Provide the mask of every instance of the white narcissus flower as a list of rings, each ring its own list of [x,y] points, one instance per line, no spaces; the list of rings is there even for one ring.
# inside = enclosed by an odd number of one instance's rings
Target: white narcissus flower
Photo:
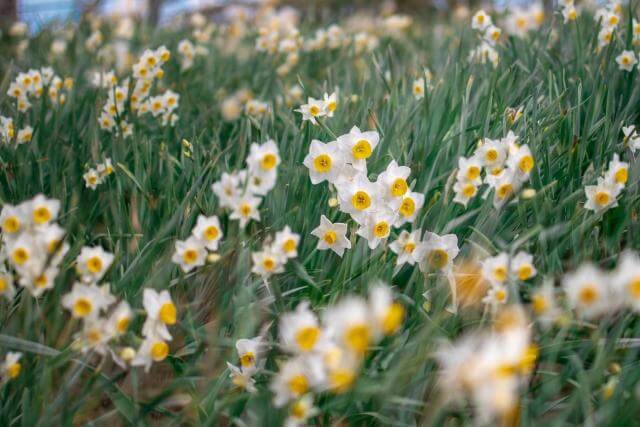
[[[478,157],[479,156],[474,155],[468,158],[462,157],[458,158],[458,171],[455,178],[459,181],[468,182],[472,183],[476,186],[480,185],[482,181],[481,176],[482,168],[482,164]]]
[[[621,188],[624,188],[628,180],[628,174],[629,164],[625,162],[620,161],[619,155],[615,152],[613,159],[609,164],[608,170],[605,175],[605,180],[608,181],[613,182]]]
[[[402,198],[402,200],[397,210],[398,214],[394,226],[398,227],[408,222],[412,222],[416,219],[417,214],[424,204],[425,197],[422,193],[414,192],[407,192]]]
[[[618,206],[617,197],[619,195],[621,188],[617,185],[615,181],[608,180],[602,177],[599,177],[596,186],[585,186],[585,193],[588,201],[584,204],[585,209],[591,210],[597,213],[601,212],[609,208]]]
[[[293,400],[300,398],[313,389],[321,386],[325,380],[325,376],[321,358],[312,356],[299,356],[294,358],[290,358],[281,365],[279,371],[273,378],[270,387],[274,395],[273,406],[281,407]]]
[[[255,380],[251,376],[252,372],[243,371],[242,369],[228,362],[227,361],[227,366],[230,372],[229,376],[235,386],[245,390],[250,393],[256,393],[257,389],[255,386]]]
[[[513,258],[510,263],[511,275],[522,281],[525,281],[536,276],[537,272],[533,260],[533,255],[521,251],[516,254]]]
[[[480,31],[484,31],[492,24],[492,20],[490,16],[483,10],[479,10],[473,15],[472,20],[472,29]]]
[[[344,223],[333,223],[326,218],[326,216],[322,215],[319,226],[310,233],[318,238],[319,240],[317,247],[318,250],[325,250],[330,249],[335,252],[338,256],[342,257],[345,250],[351,248],[351,241],[346,237],[347,229],[347,225]]]
[[[380,192],[378,186],[370,181],[364,174],[357,174],[352,181],[342,180],[336,183],[340,205],[340,210],[351,215],[356,220],[364,217],[369,213],[377,210],[379,204]]]
[[[156,336],[166,341],[169,341],[173,338],[166,327],[174,325],[177,321],[177,309],[171,298],[170,293],[166,290],[158,292],[150,288],[145,288],[143,292],[143,304],[147,317],[142,329],[142,334],[147,337],[152,336]]]
[[[38,194],[29,202],[29,209],[32,223],[36,225],[43,225],[56,220],[60,209],[60,201],[53,199],[47,199],[43,194]]]
[[[324,92],[323,100],[326,116],[330,118],[333,117],[334,113],[337,108],[338,105],[337,100],[337,96],[336,92],[334,92],[330,95]]]
[[[466,208],[470,200],[477,194],[478,188],[473,182],[461,180],[456,182],[453,187],[455,195],[453,199],[453,203],[458,203]]]
[[[451,269],[453,261],[457,256],[459,252],[457,235],[451,234],[440,236],[438,234],[426,231],[422,242],[416,249],[416,257],[419,261],[419,266],[422,271],[428,271],[433,270],[446,272]]]
[[[344,156],[335,141],[326,143],[316,140],[312,140],[310,146],[308,155],[304,159],[303,163],[309,170],[309,176],[313,185],[326,181],[333,183],[338,179],[344,169],[345,165]]]
[[[300,235],[293,232],[287,224],[284,229],[276,233],[272,247],[275,252],[280,252],[282,256],[287,259],[292,259],[298,257],[298,251],[297,251],[300,240]]]
[[[207,217],[203,215],[198,215],[196,226],[192,229],[192,235],[203,242],[205,248],[211,251],[214,251],[218,249],[219,243],[223,236],[223,234],[218,217],[214,216]]]
[[[482,300],[483,303],[490,306],[494,310],[500,305],[506,304],[508,297],[508,290],[506,286],[502,284],[494,284],[488,289],[486,296]]]
[[[108,329],[112,331],[114,336],[122,335],[127,332],[129,326],[134,316],[133,312],[128,302],[123,300],[116,307],[110,315],[108,319]]]
[[[221,207],[232,208],[237,197],[239,197],[241,193],[241,182],[238,173],[230,174],[224,172],[221,177],[220,180],[212,184],[212,189],[214,193],[218,198]]]
[[[296,111],[302,114],[302,121],[310,121],[313,125],[318,125],[317,118],[324,116],[328,113],[327,112],[324,101],[316,99],[310,97],[306,104],[301,105]]]
[[[252,267],[251,272],[260,276],[266,279],[272,275],[278,273],[282,273],[284,270],[284,259],[276,253],[270,248],[266,248],[261,251],[255,252],[251,254],[252,262]]]
[[[382,188],[385,200],[394,201],[399,205],[403,196],[409,192],[409,187],[407,180],[411,172],[411,168],[404,166],[399,166],[395,160],[392,160],[388,165],[385,171],[378,175],[376,183]]]
[[[612,276],[613,278],[612,283],[619,303],[630,308],[636,312],[640,312],[640,258],[636,252],[624,252],[620,257],[617,267]]]
[[[363,356],[373,342],[375,337],[375,331],[372,316],[366,301],[361,298],[353,296],[349,296],[342,299],[326,310],[323,315],[323,322],[329,334],[335,339],[336,343],[342,346],[347,350],[352,353],[359,356]]]
[[[412,92],[416,100],[420,100],[420,99],[424,98],[425,92],[425,80],[424,78],[415,79],[412,85]]]
[[[12,300],[15,294],[15,290],[13,276],[8,272],[4,271],[0,271],[0,296],[4,296],[10,301]]]
[[[490,169],[503,166],[508,153],[508,146],[501,140],[492,140],[488,138],[484,138],[482,145],[478,148],[474,157],[477,156],[478,161],[482,163],[486,167]]]
[[[246,195],[233,200],[232,212],[229,218],[232,219],[239,220],[240,227],[244,228],[250,220],[260,221],[260,213],[258,208],[262,201],[262,198]]]
[[[71,291],[62,297],[61,303],[63,307],[69,310],[74,318],[87,319],[97,317],[101,311],[105,311],[109,306],[115,302],[115,298],[110,294],[106,288],[101,288],[94,284],[86,284],[75,282]]]
[[[179,265],[181,269],[184,273],[188,273],[195,268],[204,265],[206,257],[206,251],[203,243],[201,239],[191,236],[184,241],[178,240],[175,243],[175,250],[172,256],[172,262]]]
[[[135,356],[131,362],[131,366],[140,366],[144,367],[145,372],[148,372],[154,362],[160,362],[166,359],[170,350],[169,345],[166,341],[159,337],[151,335],[145,338],[136,352]]]
[[[306,354],[313,352],[317,352],[326,342],[325,333],[321,328],[316,315],[310,310],[308,301],[303,301],[299,303],[294,311],[286,313],[280,316],[279,326],[280,338],[282,344],[285,349],[293,353]]]
[[[367,169],[366,160],[371,157],[373,150],[377,147],[380,138],[378,132],[374,131],[369,131],[361,132],[359,128],[354,126],[349,133],[339,136],[337,142],[345,157],[346,161],[352,165],[356,169],[365,173]]]
[[[509,276],[509,257],[507,253],[502,252],[495,256],[485,258],[482,262],[482,277],[493,285],[500,285],[505,284]]]
[[[248,374],[252,374],[264,365],[265,361],[262,357],[263,352],[266,350],[266,344],[261,336],[248,339],[245,338],[237,340],[235,345],[240,363],[240,367],[243,373]]]
[[[547,280],[544,284],[533,291],[531,295],[531,308],[536,318],[544,327],[548,327],[559,317],[561,312],[556,302],[556,297],[552,281]]]
[[[115,257],[112,253],[105,251],[101,246],[96,246],[94,247],[83,247],[76,260],[76,269],[85,281],[97,282],[103,277],[105,273],[111,265]]]
[[[391,335],[398,331],[405,317],[405,309],[400,303],[394,302],[391,288],[386,284],[382,282],[378,282],[373,285],[369,292],[369,304],[374,322],[376,331],[375,335],[379,338],[383,335],[386,336]]]
[[[0,368],[1,375],[3,379],[11,380],[16,378],[20,375],[22,368],[20,361],[22,354],[21,352],[8,352],[5,357],[5,359]]]
[[[616,62],[619,66],[619,69],[629,72],[633,70],[634,66],[637,64],[638,60],[634,52],[628,50],[624,50],[621,54],[616,57]]]
[[[281,161],[278,148],[274,140],[271,139],[262,144],[253,143],[250,147],[250,152],[246,160],[250,170],[252,173],[263,174],[270,174],[277,168]]]
[[[514,149],[514,152],[511,153],[507,162],[508,167],[516,172],[516,178],[520,181],[527,181],[531,172],[535,165],[534,157],[533,156],[528,145],[523,145]]]
[[[377,248],[381,241],[386,241],[390,234],[391,228],[396,220],[396,214],[387,210],[383,210],[369,213],[360,224],[360,226],[356,233],[367,240],[369,248],[373,250],[373,249]]]
[[[405,263],[412,265],[419,261],[416,256],[416,249],[421,242],[421,236],[422,232],[421,229],[416,229],[410,233],[405,230],[401,232],[396,240],[389,244],[389,248],[397,255],[396,265],[401,265]]]
[[[90,189],[95,190],[97,187],[102,181],[102,179],[96,169],[90,168],[84,175],[83,173],[83,178],[85,182],[85,186]]]
[[[562,280],[562,285],[568,300],[570,306],[577,311],[580,316],[586,319],[591,319],[596,318],[608,312],[612,306],[612,300],[608,286],[608,279],[597,267],[592,264],[588,263],[580,266],[576,271],[566,274]]]
[[[27,214],[26,206],[24,203],[17,206],[6,204],[5,203],[0,212],[0,226],[2,230],[3,237],[16,236],[30,224],[30,219]]]
[[[284,427],[300,427],[306,425],[309,419],[320,413],[319,409],[313,405],[313,397],[311,394],[307,394],[294,402],[290,408],[289,415],[285,421]]]

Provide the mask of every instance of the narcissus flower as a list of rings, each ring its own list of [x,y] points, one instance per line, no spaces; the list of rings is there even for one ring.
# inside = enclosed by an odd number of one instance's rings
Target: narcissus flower
[[[100,280],[111,265],[114,259],[114,255],[112,253],[105,251],[101,246],[96,246],[94,247],[83,247],[76,260],[76,269],[83,279],[85,281],[92,282],[96,282]]]
[[[585,204],[585,209],[592,210],[597,213],[601,212],[609,208],[618,206],[617,197],[620,192],[620,188],[615,181],[608,180],[603,177],[599,177],[596,185],[586,186],[585,189],[585,193],[588,201]]]
[[[419,266],[422,271],[450,271],[453,261],[457,256],[459,252],[457,235],[451,234],[440,236],[438,234],[427,231],[423,237],[423,241],[416,249],[416,256],[420,261]]]
[[[587,263],[579,267],[576,271],[566,274],[562,281],[562,285],[567,297],[569,304],[573,308],[583,317],[587,319],[592,319],[600,316],[606,313],[611,307],[612,303],[606,277],[598,268],[591,264]]]
[[[20,374],[22,370],[22,365],[20,361],[22,354],[21,352],[8,352],[5,356],[4,362],[0,365],[0,375],[3,380],[12,380],[17,378]]]
[[[323,316],[323,322],[326,326],[338,344],[357,355],[362,356],[369,348],[372,344],[374,339],[374,323],[366,302],[361,298],[350,296],[343,299],[327,309]]]
[[[368,214],[362,221],[356,233],[367,240],[369,248],[373,250],[383,241],[386,241],[390,234],[391,228],[396,220],[396,214],[390,211],[381,210]]]
[[[273,402],[276,407],[281,407],[289,402],[300,398],[316,387],[320,386],[324,381],[324,373],[321,361],[318,357],[304,356],[299,356],[288,360],[281,365],[279,371],[272,380],[270,387],[274,394],[274,398]]]
[[[202,240],[191,235],[189,238],[183,241],[179,240],[175,241],[175,250],[172,257],[172,262],[179,265],[183,272],[187,273],[197,267],[204,265],[206,258],[206,251]]]
[[[115,298],[106,290],[97,286],[96,284],[86,284],[75,282],[71,291],[62,297],[62,306],[69,310],[74,318],[87,319],[96,317],[101,311],[105,311],[109,306],[115,302]]]
[[[166,290],[158,292],[150,288],[145,288],[143,292],[143,305],[147,315],[142,331],[143,336],[156,336],[166,341],[170,341],[172,338],[167,327],[176,324],[178,314],[177,309],[171,298],[170,293]]]
[[[223,234],[218,217],[216,216],[207,217],[203,215],[198,215],[196,226],[195,226],[192,231],[193,236],[201,240],[205,248],[209,250],[214,251],[218,249],[219,243],[223,236]]]
[[[379,134],[375,131],[369,131],[361,132],[359,128],[355,126],[348,133],[338,137],[337,142],[345,157],[346,161],[352,165],[357,170],[366,172],[366,160],[371,157],[373,151],[379,143]]]
[[[396,265],[401,265],[405,263],[412,265],[419,261],[416,255],[416,249],[421,242],[421,236],[422,232],[421,229],[416,229],[410,233],[406,230],[402,230],[397,239],[388,246],[397,256]]]
[[[616,57],[616,62],[618,65],[620,70],[623,70],[628,72],[632,71],[635,65],[637,64],[638,60],[634,52],[628,50],[624,50],[621,54]]]
[[[379,282],[374,284],[369,293],[369,304],[374,321],[376,334],[378,336],[382,335],[387,336],[393,334],[398,331],[404,319],[405,313],[404,307],[399,303],[394,301],[392,291],[384,282]]]
[[[290,259],[298,257],[298,245],[300,241],[300,235],[292,232],[291,228],[287,225],[284,229],[276,233],[274,241],[272,247],[277,253],[279,250],[283,257]]]
[[[262,200],[261,198],[248,195],[246,195],[233,200],[232,213],[228,218],[238,220],[241,228],[244,228],[250,220],[260,221],[260,213],[258,208]]]
[[[318,238],[319,240],[317,247],[318,250],[325,250],[330,249],[335,252],[341,258],[345,250],[351,248],[351,241],[346,237],[347,225],[343,223],[333,223],[330,221],[322,214],[319,226],[310,233]]]
[[[262,366],[264,365],[265,361],[262,356],[266,348],[266,344],[261,336],[249,339],[245,339],[245,338],[237,340],[235,345],[240,363],[240,367],[243,373],[247,373],[252,374]]]
[[[312,184],[317,184],[326,180],[331,183],[335,182],[343,171],[345,165],[344,156],[335,141],[326,143],[316,140],[312,140],[308,154],[302,163],[309,169],[309,174]]]
[[[308,301],[303,301],[296,307],[295,311],[286,313],[280,316],[279,326],[280,338],[283,347],[290,352],[304,354],[316,351],[326,343],[325,333],[321,328],[315,314],[310,310]]]
[[[169,344],[166,341],[159,337],[151,335],[145,338],[138,349],[135,356],[131,362],[131,366],[140,366],[144,367],[145,372],[148,372],[154,362],[160,362],[166,359],[169,354],[170,350]]]

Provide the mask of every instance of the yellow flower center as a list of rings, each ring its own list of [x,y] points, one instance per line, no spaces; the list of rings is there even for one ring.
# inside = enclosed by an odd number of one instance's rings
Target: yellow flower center
[[[498,302],[503,302],[506,300],[507,294],[506,290],[502,289],[498,289],[495,294],[495,297]]]
[[[305,418],[307,412],[306,407],[304,403],[300,401],[296,401],[292,406],[291,409],[291,416],[294,418],[301,420]]]
[[[498,266],[493,269],[493,275],[495,280],[500,282],[504,282],[506,280],[508,272],[507,273],[507,268],[504,266]]]
[[[333,112],[335,111],[337,107],[337,103],[333,101],[331,101],[327,103],[327,108],[329,112]]]
[[[92,304],[90,300],[83,297],[79,297],[75,302],[73,308],[73,312],[75,316],[81,318],[85,317],[92,312]]]
[[[194,249],[187,249],[186,251],[185,249],[183,256],[183,260],[185,264],[191,264],[195,263],[198,259],[198,254],[196,250]]]
[[[87,332],[87,340],[88,340],[90,344],[94,345],[98,344],[101,340],[102,336],[101,332],[97,329],[93,329]]]
[[[245,368],[249,368],[254,366],[256,362],[256,358],[253,352],[245,352],[247,353],[241,355],[240,358],[240,362],[241,366]]]
[[[5,292],[7,290],[8,286],[7,280],[3,277],[0,277],[0,294]]]
[[[629,292],[633,298],[640,299],[640,276],[636,276],[629,284],[628,286]]]
[[[402,178],[397,178],[393,183],[391,187],[391,192],[393,196],[398,197],[403,196],[408,190],[408,186],[406,180]]]
[[[211,225],[204,230],[204,236],[205,240],[211,241],[216,239],[219,235],[219,230],[216,226],[212,225]]]
[[[42,224],[46,223],[50,220],[52,215],[49,209],[45,206],[41,206],[41,207],[36,208],[33,213],[33,219],[36,224]]]
[[[90,258],[89,258],[86,263],[87,268],[90,273],[96,274],[101,272],[103,268],[103,263],[99,256],[95,256]]]
[[[330,380],[331,388],[334,392],[339,393],[344,393],[349,390],[355,381],[356,377],[355,373],[353,371],[346,369],[337,369],[330,373]]]
[[[264,155],[261,161],[261,167],[265,170],[270,170],[274,168],[276,166],[277,162],[277,158],[274,154],[270,153]]]
[[[626,183],[628,179],[628,172],[627,168],[621,168],[616,171],[614,178],[615,176],[615,182],[619,184],[626,184]]]
[[[313,326],[308,326],[298,330],[295,336],[295,339],[299,347],[304,351],[309,351],[313,349],[319,337],[320,333],[320,328]]]
[[[309,108],[309,113],[310,111],[311,116],[317,116],[321,111],[319,107],[315,105],[314,105]]]
[[[500,186],[497,191],[497,195],[499,199],[503,200],[507,198],[513,191],[513,187],[512,184],[508,183]]]
[[[352,197],[351,201],[354,208],[361,211],[366,209],[370,207],[371,203],[371,199],[369,195],[364,191],[357,191]]]
[[[478,166],[470,166],[467,170],[467,178],[470,180],[476,180],[480,175],[481,170],[480,169]]]
[[[165,302],[161,307],[158,314],[159,319],[164,323],[168,325],[172,325],[176,323],[177,314],[177,310],[175,305],[171,302]]]
[[[404,217],[411,217],[414,213],[416,208],[414,200],[410,197],[405,197],[407,198],[404,198],[399,209],[400,214]]]
[[[123,317],[117,321],[116,325],[116,329],[119,333],[123,333],[127,330],[130,323],[130,321],[129,317]]]
[[[362,139],[356,142],[352,149],[352,153],[353,157],[359,160],[366,159],[370,157],[372,153],[372,149],[370,144],[368,140]]]
[[[12,254],[12,259],[14,263],[18,265],[22,265],[26,263],[29,259],[30,258],[29,253],[25,248],[19,247],[14,250]]]
[[[21,364],[18,362],[14,362],[16,363],[13,363],[7,367],[7,374],[9,378],[14,379],[20,374],[21,370]]]
[[[314,171],[321,173],[325,173],[330,171],[332,166],[332,160],[330,156],[326,154],[319,154],[313,161]]]
[[[336,242],[337,238],[337,236],[335,232],[331,230],[327,230],[329,231],[326,231],[323,237],[323,239],[328,245],[332,245]]]
[[[533,268],[530,264],[525,264],[520,267],[518,271],[518,276],[520,280],[524,281],[528,279],[532,276],[533,272]]]
[[[498,152],[497,150],[492,148],[492,149],[487,150],[486,155],[485,155],[487,160],[490,162],[495,162],[498,158]]]
[[[150,353],[151,353],[151,356],[155,362],[159,362],[165,359],[169,352],[169,347],[167,343],[163,341],[157,341],[152,345]]]
[[[274,259],[269,257],[267,257],[263,260],[262,265],[263,263],[263,268],[267,271],[272,271],[275,267],[276,264]]]
[[[540,315],[547,311],[549,305],[547,300],[544,296],[540,294],[537,294],[532,297],[532,308],[535,314]]]
[[[292,393],[297,396],[303,395],[308,391],[309,387],[308,381],[306,377],[301,374],[297,374],[290,378],[288,382],[289,388]]]
[[[371,339],[371,332],[369,326],[365,324],[356,324],[346,329],[344,337],[344,342],[349,348],[357,353],[364,353],[369,346]]]
[[[429,253],[428,258],[429,265],[433,268],[437,269],[441,269],[445,267],[448,263],[449,259],[449,255],[445,250],[441,249],[434,249]]]
[[[520,160],[518,166],[520,170],[524,173],[530,173],[534,166],[534,162],[533,157],[529,155],[524,155]]]
[[[251,211],[251,206],[247,203],[243,203],[240,207],[240,212],[242,216],[247,217],[250,215]]]
[[[398,330],[404,318],[405,310],[403,306],[398,303],[393,303],[389,308],[386,313],[383,319],[382,324],[382,329],[384,334],[388,335],[392,334]]]
[[[416,244],[412,242],[409,242],[404,245],[404,252],[409,253],[413,253],[416,247]]]
[[[600,206],[605,206],[609,204],[610,200],[610,196],[608,192],[606,191],[598,191],[595,196],[595,202]]]
[[[34,283],[36,288],[43,288],[47,286],[48,282],[47,278],[45,274],[42,274],[35,278]]]
[[[5,219],[2,226],[2,228],[3,232],[8,233],[16,233],[20,228],[20,220],[15,216],[10,216],[6,218]]]
[[[293,239],[287,239],[283,244],[283,249],[285,253],[290,253],[295,251],[297,247],[296,241]]]
[[[596,302],[599,297],[599,293],[595,286],[591,284],[586,284],[579,292],[578,297],[579,301],[584,305],[590,305]]]
[[[462,189],[462,193],[465,197],[469,198],[473,197],[476,193],[477,189],[476,188],[473,184],[469,183],[468,183],[464,185]]]
[[[374,233],[375,237],[380,238],[384,238],[388,236],[389,234],[390,229],[389,224],[385,221],[381,221],[377,223],[376,223],[374,227]]]

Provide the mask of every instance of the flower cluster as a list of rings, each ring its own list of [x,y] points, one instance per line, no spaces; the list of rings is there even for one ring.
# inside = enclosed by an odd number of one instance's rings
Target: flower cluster
[[[181,70],[185,71],[193,67],[196,56],[202,56],[207,55],[208,49],[200,44],[195,46],[192,42],[187,39],[184,39],[179,42],[178,47],[178,52],[180,55]]]
[[[617,198],[625,187],[628,179],[628,163],[621,161],[617,152],[610,163],[608,169],[603,176],[599,177],[596,185],[589,185],[585,186],[585,193],[587,200],[584,207],[597,213],[617,206]]]
[[[493,140],[486,138],[480,141],[473,155],[468,158],[460,157],[458,163],[458,171],[456,177],[456,182],[453,188],[455,195],[453,201],[465,207],[478,193],[479,187],[482,183],[488,184],[489,189],[495,189],[493,203],[496,208],[500,207],[529,180],[529,176],[535,165],[534,159],[528,145],[517,145],[518,137],[510,130],[506,137],[498,140]],[[484,178],[481,176],[484,169]]]
[[[244,228],[250,220],[260,221],[260,213],[258,208],[262,201],[262,197],[266,196],[274,187],[276,183],[278,166],[281,162],[277,145],[274,140],[269,140],[262,144],[253,143],[250,148],[250,152],[246,160],[248,168],[231,173],[223,173],[220,179],[212,185],[212,189],[219,201],[220,206],[231,210],[230,218],[239,221],[240,227]]]
[[[30,126],[26,126],[18,131],[16,136],[15,129],[13,119],[9,117],[0,116],[0,142],[9,145],[15,142],[15,146],[26,143],[30,142],[33,136],[33,128]]]
[[[512,424],[518,413],[519,399],[519,390],[525,384],[534,367],[538,354],[538,347],[531,342],[531,332],[527,324],[527,320],[521,308],[517,306],[512,306],[505,309],[495,320],[495,329],[490,331],[477,331],[459,339],[454,343],[447,343],[441,346],[436,355],[441,367],[440,380],[443,395],[450,401],[464,401],[465,397],[470,400],[477,415],[476,419],[479,425],[502,424],[496,420],[502,420],[505,425]]]
[[[0,213],[0,224],[2,228],[2,262],[0,266],[0,293],[11,300],[15,292],[15,282],[29,291],[34,297],[38,297],[44,292],[54,286],[54,281],[59,272],[59,267],[69,248],[68,244],[64,243],[65,230],[56,223],[60,208],[60,201],[48,198],[40,194],[31,199],[16,205],[5,204]]]
[[[286,9],[278,13],[274,11],[268,15],[260,22],[258,31],[259,35],[256,40],[256,50],[260,52],[266,52],[277,57],[284,58],[281,65],[277,68],[276,72],[281,76],[288,74],[299,61],[299,51],[304,43],[297,27],[298,17],[296,13],[288,13]]]
[[[385,337],[397,333],[404,319],[405,310],[402,305],[394,301],[391,289],[386,284],[376,283],[371,287],[368,300],[355,296],[346,297],[325,309],[321,322],[306,301],[300,302],[294,311],[281,315],[279,321],[280,346],[292,357],[283,362],[271,382],[271,389],[274,394],[274,405],[279,408],[290,403],[290,417],[300,418],[300,401],[313,392],[321,392],[344,393],[352,387],[357,378],[361,363],[371,347]],[[309,402],[304,406],[310,408]]]
[[[490,286],[488,292],[483,301],[495,309],[498,305],[505,304],[508,299],[508,291],[507,282],[526,281],[536,276],[537,271],[533,262],[533,256],[525,252],[518,252],[515,256],[511,257],[506,253],[502,252],[495,256],[485,258],[482,262],[481,273],[482,277]]]
[[[501,37],[502,32],[500,28],[494,25],[491,16],[487,14],[484,10],[480,10],[473,15],[471,26],[481,38],[481,44],[470,52],[469,58],[473,61],[481,63],[485,63],[489,62],[495,67],[498,65],[499,59],[498,51],[494,47]]]
[[[598,49],[601,49],[610,44],[613,38],[614,33],[618,27],[622,19],[622,3],[618,0],[609,0],[605,6],[595,11],[594,20],[601,25],[600,31],[598,35]]]
[[[288,225],[284,229],[276,233],[273,242],[265,244],[261,250],[253,253],[252,256],[253,265],[251,271],[266,280],[273,274],[283,272],[285,264],[290,260],[298,256],[297,250],[300,239],[300,235],[292,232]]]
[[[525,6],[515,6],[510,8],[504,23],[506,31],[513,36],[524,37],[532,31],[538,30],[543,23],[545,18],[543,2],[535,1]]]
[[[22,72],[17,75],[15,80],[10,84],[6,95],[16,100],[17,107],[20,112],[26,112],[31,106],[30,97],[39,99],[46,90],[50,101],[54,104],[64,104],[67,95],[61,91],[64,89],[70,90],[73,86],[73,80],[69,78],[63,79],[57,75],[51,67],[45,67],[38,70],[33,68],[27,72]]]
[[[97,186],[103,183],[108,176],[115,172],[110,158],[106,158],[103,163],[97,164],[95,168],[90,168],[83,176],[85,182],[85,186],[90,189],[95,190]]]
[[[309,97],[306,104],[301,105],[296,111],[302,114],[302,121],[310,121],[314,126],[318,124],[317,118],[322,117],[332,118],[338,105],[336,91],[330,95],[326,93],[324,94],[323,99],[317,99]]]

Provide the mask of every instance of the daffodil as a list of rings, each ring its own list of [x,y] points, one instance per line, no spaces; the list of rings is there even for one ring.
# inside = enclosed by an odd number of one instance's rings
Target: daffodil
[[[397,255],[396,265],[402,265],[406,263],[413,266],[418,260],[416,250],[421,242],[422,229],[416,229],[410,233],[406,230],[402,230],[397,239],[389,244],[389,248]]]
[[[351,241],[346,237],[347,229],[347,225],[343,223],[333,223],[326,218],[326,216],[322,215],[319,226],[310,233],[319,239],[317,247],[318,250],[325,250],[330,249],[335,252],[338,256],[342,257],[345,250],[351,248]]]
[[[596,318],[608,312],[611,306],[612,301],[607,278],[597,267],[589,263],[582,265],[575,271],[565,274],[562,280],[562,285],[568,300],[570,306],[576,310],[581,316],[587,319],[591,319]]]
[[[100,313],[106,311],[108,307],[115,302],[115,298],[105,289],[98,287],[95,283],[87,284],[76,282],[73,286],[71,291],[62,297],[62,306],[71,312],[72,317],[82,319],[89,319],[97,317]]]
[[[394,302],[392,292],[388,285],[382,282],[376,282],[370,290],[369,295],[369,304],[376,327],[376,335],[382,335],[387,336],[397,332],[404,320],[405,314],[405,309],[400,303]]]
[[[309,174],[312,184],[317,184],[326,180],[331,183],[335,182],[341,174],[344,168],[345,162],[343,154],[335,141],[327,143],[324,143],[318,140],[312,140],[309,148],[309,152],[302,163],[309,169]]]
[[[300,398],[315,388],[323,384],[325,375],[321,361],[318,357],[308,356],[300,356],[290,359],[284,362],[270,384],[271,389],[274,394],[273,404],[277,407],[281,407],[290,402]]]
[[[332,306],[327,308],[323,316],[323,322],[326,327],[338,344],[353,353],[362,357],[373,343],[375,338],[375,326],[373,319],[366,301],[353,295],[342,299]]]
[[[100,246],[93,247],[83,247],[76,260],[76,269],[85,282],[98,282],[104,275],[113,262],[115,256],[111,253],[106,251]]]
[[[615,181],[601,177],[597,180],[597,185],[585,186],[585,193],[588,201],[584,204],[585,209],[591,210],[597,213],[618,205],[617,198],[621,189]]]
[[[241,228],[244,228],[250,220],[260,221],[260,213],[258,208],[262,200],[261,198],[249,195],[244,195],[233,200],[232,213],[228,218],[238,220]]]
[[[363,218],[361,218],[360,226],[356,233],[367,240],[369,248],[373,250],[382,242],[386,240],[390,235],[391,229],[396,220],[396,214],[387,210],[381,210],[370,213]]]
[[[12,380],[17,378],[20,374],[22,370],[22,365],[20,361],[22,354],[21,352],[8,352],[5,356],[4,362],[0,366],[0,370],[1,376],[3,380]]]
[[[276,233],[272,248],[275,252],[281,251],[282,257],[289,259],[296,258],[298,255],[298,247],[300,240],[300,235],[291,231],[291,228],[287,225],[284,229]]]
[[[616,58],[616,62],[618,65],[620,70],[623,70],[628,72],[632,71],[635,65],[637,64],[638,60],[634,52],[627,50],[623,50]]]
[[[219,220],[217,216],[213,216],[207,217],[203,215],[199,215],[195,226],[192,231],[192,235],[196,238],[201,240],[204,246],[207,250],[214,251],[218,249],[219,243],[223,236],[223,232],[221,228]]]
[[[446,272],[451,269],[453,261],[457,256],[459,252],[457,235],[449,234],[441,236],[435,233],[427,231],[423,237],[423,242],[416,247],[416,258],[420,260],[419,265],[421,271],[442,271]]]
[[[337,138],[337,143],[344,155],[346,161],[352,165],[356,169],[366,173],[367,167],[366,163],[373,153],[379,142],[379,134],[375,131],[369,131],[361,132],[359,128],[354,125],[349,133],[342,135]]]
[[[150,288],[145,288],[143,292],[143,305],[147,316],[142,329],[142,334],[147,337],[154,336],[161,338],[166,341],[170,341],[172,337],[168,330],[168,326],[172,326],[176,324],[178,317],[177,307],[172,300],[169,292],[165,290],[158,292]]]
[[[206,250],[202,240],[192,235],[187,239],[183,241],[178,239],[175,243],[175,250],[172,257],[172,262],[179,265],[181,269],[184,273],[188,273],[195,268],[204,265],[206,258]]]
[[[316,352],[326,344],[326,340],[325,333],[322,329],[315,314],[310,310],[308,301],[303,301],[296,307],[295,311],[286,313],[280,316],[279,325],[280,339],[282,344],[285,349],[291,352],[301,354],[307,354],[312,352]]]
[[[131,366],[140,366],[144,367],[145,372],[148,372],[154,362],[158,363],[166,359],[170,352],[170,348],[168,343],[160,337],[151,335],[144,338],[134,357],[131,362]]]
[[[240,363],[240,367],[243,373],[253,374],[257,370],[264,365],[265,361],[263,355],[266,349],[266,344],[261,336],[249,339],[241,339],[237,340],[235,345]]]

